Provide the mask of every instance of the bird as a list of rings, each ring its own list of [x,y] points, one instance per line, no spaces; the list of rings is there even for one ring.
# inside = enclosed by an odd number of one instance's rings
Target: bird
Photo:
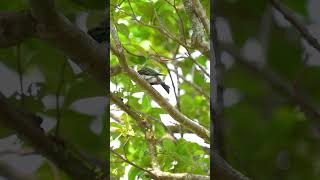
[[[147,67],[143,67],[142,69],[138,70],[139,75],[151,85],[161,85],[166,91],[169,95],[169,91],[170,87],[163,82],[159,76],[164,76],[163,74],[159,73],[156,71],[152,69]]]

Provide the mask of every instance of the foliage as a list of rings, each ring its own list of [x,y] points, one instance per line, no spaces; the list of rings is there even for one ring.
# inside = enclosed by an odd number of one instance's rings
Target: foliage
[[[226,138],[227,154],[226,159],[231,165],[251,178],[260,180],[275,179],[287,180],[298,179],[319,179],[320,175],[318,168],[319,157],[318,153],[320,146],[316,143],[319,139],[318,132],[319,123],[314,123],[319,119],[312,119],[305,116],[301,109],[282,93],[271,87],[271,85],[252,72],[237,63],[235,58],[234,63],[225,73],[225,87],[237,89],[241,97],[237,103],[225,108],[226,123],[227,125],[225,134]],[[306,50],[301,43],[301,37],[293,27],[283,27],[279,26],[272,10],[268,8],[270,1],[261,1],[245,0],[243,1],[220,1],[214,10],[219,18],[223,17],[225,22],[229,24],[234,43],[240,48],[245,46],[250,40],[256,40],[259,45],[263,45],[263,36],[268,37],[266,46],[261,47],[263,51],[258,63],[262,62],[262,67],[268,67],[280,77],[296,87],[297,91],[306,95],[314,105],[319,106],[319,99],[320,95],[317,84],[319,66],[304,64]],[[294,1],[285,0],[280,2],[290,8],[307,24],[310,12],[307,8],[308,0]],[[272,22],[269,26],[262,26],[267,22],[266,17]],[[249,54],[257,54],[252,47]],[[231,59],[223,58],[225,62]],[[270,15],[266,15],[269,10]]]
[[[112,0],[110,10],[111,18],[118,31],[120,40],[125,50],[125,54],[129,64],[133,69],[138,70],[145,66],[150,67],[165,75],[166,83],[171,86],[170,91],[171,102],[174,98],[174,91],[169,76],[169,72],[175,77],[174,69],[177,68],[183,77],[191,76],[190,82],[202,88],[204,92],[209,93],[209,80],[185,53],[187,53],[185,49],[178,43],[159,31],[158,27],[165,28],[167,32],[179,39],[190,42],[191,25],[181,0],[169,1],[162,0],[156,1],[130,1]],[[182,139],[174,140],[166,138],[168,135],[168,131],[159,119],[163,120],[160,115],[167,114],[161,107],[155,105],[151,97],[145,93],[143,89],[132,81],[124,72],[111,78],[112,90],[132,109],[152,117],[151,123],[153,127],[152,130],[156,137],[157,157],[162,171],[177,173],[190,173],[208,175],[209,169],[209,157],[202,147],[198,144]],[[126,156],[128,160],[143,168],[151,168],[149,147],[144,135],[144,129],[140,128],[136,121],[125,113],[120,114],[119,118],[123,123],[122,127],[117,123],[111,123],[111,128],[118,129],[111,133],[111,145],[114,142],[119,142],[120,146],[112,147],[119,153]],[[180,79],[179,84],[180,96],[178,95],[180,106],[180,110],[183,114],[209,129],[209,102],[204,95],[199,93],[191,86]],[[111,175],[117,177],[121,177],[125,175],[125,170],[129,165],[126,163],[120,163],[118,158],[111,153]],[[135,167],[131,166],[128,172],[129,179],[133,179],[138,176],[144,179],[148,179],[145,172]],[[208,67],[209,60],[201,54],[194,58],[204,67]],[[110,65],[118,65],[119,63],[116,56],[111,54]],[[114,106],[111,106],[111,113],[117,114],[118,109]],[[161,94],[164,98],[169,97],[164,90]],[[178,85],[173,77],[173,79],[176,89]],[[195,53],[197,50],[190,50],[190,54]],[[210,1],[202,1],[203,4],[208,4]],[[172,6],[174,2],[177,10]],[[183,58],[176,59],[174,58],[181,56]],[[172,70],[168,72],[167,66]],[[153,85],[157,90],[161,89]],[[174,108],[178,108],[176,103]]]
[[[55,99],[48,108],[46,99],[55,98],[59,86],[61,86],[60,99],[63,99],[63,103],[61,103],[60,108],[61,116],[59,134],[68,144],[68,146],[73,146],[93,157],[97,159],[105,159],[107,142],[104,135],[100,132],[95,132],[90,128],[96,119],[101,120],[103,115],[95,115],[74,109],[74,104],[82,100],[88,100],[88,98],[99,97],[105,96],[105,90],[88,75],[84,72],[76,73],[71,65],[68,61],[63,71],[63,64],[69,57],[61,52],[58,48],[40,40],[31,38],[19,45],[19,51],[17,46],[4,49],[0,49],[0,57],[1,63],[13,72],[15,77],[19,76],[17,69],[17,62],[21,60],[22,72],[21,76],[24,80],[24,104],[23,108],[32,113],[35,113],[44,118],[45,129],[48,129],[46,134],[53,134],[55,128],[47,124],[56,123],[57,112]],[[104,0],[100,1],[62,0],[56,1],[57,9],[63,13],[73,23],[80,11],[88,12],[88,23],[89,27],[98,25],[99,21],[105,17],[105,10],[106,4]],[[2,2],[0,6],[0,11],[15,11],[29,8],[27,1],[15,0]],[[36,171],[40,179],[55,179],[56,173],[53,177],[53,166],[46,159]],[[10,102],[19,107],[21,103],[20,87],[9,95]],[[1,128],[0,133],[2,139],[15,133]],[[41,79],[30,83],[29,76],[36,71],[37,73],[36,79]],[[71,179],[61,171],[57,174],[62,179]],[[18,141],[23,146],[28,146],[28,144]],[[21,59],[17,60],[20,55]]]

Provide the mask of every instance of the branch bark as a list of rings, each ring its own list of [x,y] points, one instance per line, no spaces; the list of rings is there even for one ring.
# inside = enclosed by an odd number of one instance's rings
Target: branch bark
[[[293,11],[287,7],[285,5],[281,4],[279,0],[270,0],[273,6],[274,7],[284,16],[286,20],[290,22],[300,33],[303,38],[312,46],[320,52],[320,45],[317,39],[313,37],[306,27],[304,27],[304,24],[298,20],[298,19]]]
[[[37,27],[41,26],[37,22],[31,15],[30,11],[24,10],[23,11],[13,12],[0,12],[0,48],[6,48],[17,45],[21,43],[30,38],[40,38],[39,32],[37,31]],[[88,52],[83,48],[75,46],[79,50],[75,50],[69,53],[69,50],[64,50],[69,56],[78,57],[82,55],[81,51]],[[115,76],[121,72],[121,66],[117,65],[110,67],[110,76]],[[97,56],[93,59],[101,59],[99,65],[104,64],[103,62],[107,62],[107,54],[103,55],[94,55],[94,53],[91,53],[91,56]],[[84,61],[89,61],[86,63],[82,63],[76,58],[72,58],[78,66],[85,67],[81,64],[90,64],[91,59],[80,58]],[[102,72],[95,74],[101,74],[101,78],[99,75],[95,75],[96,79],[103,79],[103,68],[97,69],[97,70]],[[64,35],[56,38],[64,39]],[[81,30],[75,28],[74,31],[79,31]],[[103,83],[106,84],[106,79],[104,79]],[[106,67],[105,64],[100,67]],[[80,36],[88,36],[83,34]],[[86,38],[82,38],[83,41]],[[79,32],[77,33],[83,33]],[[66,41],[62,40],[60,41]],[[76,43],[71,44],[77,44]]]
[[[182,79],[184,83],[185,82],[186,83],[195,89],[199,94],[204,96],[208,101],[209,103],[210,98],[208,93],[205,92],[202,88],[195,84],[187,80],[184,76],[180,75],[177,71],[173,69],[169,69],[169,70],[174,72],[177,76],[177,77]]]
[[[224,91],[224,83],[223,85],[224,77],[224,73],[225,69],[224,65],[221,60],[221,53],[220,48],[218,42],[218,36],[216,28],[216,19],[214,16],[214,19],[212,23],[213,24],[212,31],[212,46],[213,46],[212,50],[214,54],[213,73],[214,73],[212,78],[213,82],[213,98],[213,103],[212,105],[214,110],[213,117],[213,127],[214,141],[213,143],[215,148],[219,154],[220,155],[224,158],[226,157],[226,153],[224,139],[224,112],[223,114],[224,108],[224,101],[223,97]]]
[[[313,106],[311,102],[308,101],[304,95],[297,92],[291,84],[285,81],[278,76],[274,72],[267,68],[263,68],[249,61],[241,54],[239,50],[232,46],[232,45],[221,42],[220,43],[220,47],[225,51],[234,56],[236,61],[241,65],[251,71],[255,73],[256,75],[265,80],[274,88],[282,93],[288,97],[291,102],[299,106],[302,112],[311,120],[318,124],[319,124],[320,114],[317,110],[317,108]]]
[[[99,167],[93,164],[88,161],[80,154],[55,141],[55,140],[45,135],[44,132],[33,122],[38,121],[33,116],[27,115],[24,111],[13,106],[8,103],[4,95],[0,93],[0,122],[5,126],[13,130],[18,133],[18,135],[33,146],[35,150],[56,164],[68,174],[72,177],[76,179],[99,179],[107,175],[103,172],[105,171],[105,167]]]
[[[147,140],[149,147],[149,151],[151,158],[151,165],[153,169],[160,169],[160,166],[157,159],[156,150],[156,140],[154,135],[153,132],[151,124],[142,118],[142,116],[135,112],[130,109],[130,107],[124,104],[119,97],[118,97],[113,93],[110,92],[110,96],[111,100],[112,101],[119,107],[129,115],[135,120],[136,120],[138,124],[143,131],[145,135],[146,140]]]
[[[197,49],[201,52],[208,58],[210,58],[210,50],[209,43],[206,42],[205,34],[203,26],[200,19],[198,17],[195,8],[197,8],[197,6],[194,6],[192,0],[183,0],[183,4],[184,6],[192,26],[192,34],[191,41],[193,48]],[[196,3],[194,3],[198,5],[200,4]]]
[[[144,133],[149,146],[149,152],[151,156],[151,164],[152,168],[149,168],[148,171],[142,169],[153,176],[157,179],[202,179],[209,179],[209,176],[191,174],[189,173],[175,173],[165,172],[161,171],[156,155],[156,143],[154,135],[152,129],[151,124],[145,120],[142,116],[134,111],[128,106],[123,103],[119,97],[112,93],[110,93],[111,100],[134,119],[135,119]],[[120,158],[124,159],[122,156]]]
[[[194,7],[195,12],[203,25],[203,27],[204,27],[207,34],[209,35],[210,33],[210,22],[206,15],[206,12],[199,0],[192,0],[192,3]]]

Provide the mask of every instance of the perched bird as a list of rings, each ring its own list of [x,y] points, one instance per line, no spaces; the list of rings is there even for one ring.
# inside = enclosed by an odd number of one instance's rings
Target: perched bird
[[[138,72],[143,79],[144,79],[152,85],[160,85],[165,89],[168,94],[169,94],[169,91],[170,87],[163,82],[159,76],[164,76],[164,75],[159,73],[156,71],[152,69],[147,67],[143,67],[142,69],[138,70]]]

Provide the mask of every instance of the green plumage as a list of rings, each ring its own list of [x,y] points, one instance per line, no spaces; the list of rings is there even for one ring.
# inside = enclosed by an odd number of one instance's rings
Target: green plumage
[[[152,85],[160,85],[165,89],[168,94],[169,94],[169,91],[170,87],[163,82],[160,77],[157,77],[161,75],[163,76],[163,74],[161,74],[156,71],[152,69],[147,67],[143,67],[142,69],[138,70],[138,72],[141,76],[143,78],[147,81]]]
[[[163,74],[161,74],[156,71],[152,69],[147,67],[143,67],[142,69],[137,72],[141,75],[156,76],[162,75],[163,77]]]

